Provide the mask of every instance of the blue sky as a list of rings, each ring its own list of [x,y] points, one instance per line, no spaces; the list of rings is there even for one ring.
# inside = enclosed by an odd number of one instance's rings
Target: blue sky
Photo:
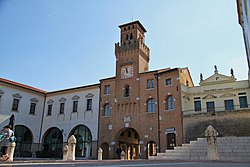
[[[214,64],[218,66],[219,73],[230,75],[230,68],[234,68],[236,79],[241,80],[246,80],[248,71],[242,32],[237,16],[236,0],[141,0],[128,0],[124,1],[112,0],[0,0],[0,77],[25,84],[48,91],[56,90],[98,83],[100,79],[115,76],[115,66],[114,43],[119,42],[120,32],[118,25],[138,20],[143,24],[147,31],[145,41],[150,49],[150,60],[149,69],[152,70],[170,67],[188,67],[195,84],[198,85],[200,72],[206,78],[213,74]]]

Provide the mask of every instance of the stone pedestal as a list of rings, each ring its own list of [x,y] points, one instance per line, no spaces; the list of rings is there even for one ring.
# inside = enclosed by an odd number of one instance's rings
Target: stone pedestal
[[[125,154],[126,154],[123,150],[121,153],[121,160],[125,160]]]
[[[65,145],[63,149],[63,159],[65,162],[68,158],[68,145]]]
[[[76,141],[76,137],[75,139],[74,135],[70,135],[72,136],[68,139],[68,152],[67,159],[68,161],[72,161],[75,160],[75,153]]]
[[[102,157],[103,151],[99,146],[98,153],[98,160],[102,160]]]
[[[13,143],[9,143],[7,150],[7,153],[9,157],[9,161],[13,161],[14,152],[16,144],[15,142],[11,142]]]

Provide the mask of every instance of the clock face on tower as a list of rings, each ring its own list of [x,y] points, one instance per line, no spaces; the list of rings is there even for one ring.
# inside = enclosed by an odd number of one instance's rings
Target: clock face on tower
[[[121,79],[124,79],[133,77],[133,65],[124,65],[126,66],[122,66],[121,69]]]

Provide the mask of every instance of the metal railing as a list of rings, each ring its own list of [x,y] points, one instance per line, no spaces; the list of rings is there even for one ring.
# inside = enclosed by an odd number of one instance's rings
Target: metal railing
[[[250,110],[250,104],[246,104],[248,105],[241,105],[225,106],[218,107],[206,108],[200,108],[200,110],[198,110],[192,109],[183,111],[183,115],[191,115],[195,114],[208,113],[212,113],[212,114],[214,113],[226,111],[233,111],[246,110]]]

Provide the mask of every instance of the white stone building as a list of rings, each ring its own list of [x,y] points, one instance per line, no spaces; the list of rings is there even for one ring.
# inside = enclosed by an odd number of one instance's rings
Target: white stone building
[[[4,79],[0,78],[0,128],[2,128],[6,125],[9,124],[11,115],[13,115],[15,119],[15,131],[17,139],[17,145],[15,153],[15,156],[31,156],[36,152],[36,157],[61,157],[63,145],[67,143],[68,138],[73,134],[77,139],[76,156],[88,159],[92,158],[96,158],[98,131],[99,95],[99,84],[85,86],[62,90],[52,92],[48,92],[22,84]]]
[[[182,95],[183,129],[184,143],[189,143],[190,141],[197,140],[197,138],[201,138],[206,137],[204,133],[207,127],[211,125],[217,130],[218,136],[222,137],[229,136],[234,136],[241,137],[250,136],[250,107],[249,103],[250,97],[249,98],[250,93],[249,80],[243,80],[237,81],[233,73],[233,71],[231,68],[231,76],[219,74],[215,65],[215,70],[213,75],[203,80],[202,74],[200,78],[200,82],[199,86],[189,87],[182,85],[181,87]]]
[[[217,67],[216,67],[213,75],[204,80],[201,73],[200,86],[188,87],[182,84],[182,107],[183,115],[197,114],[211,112],[228,111],[237,110],[248,109],[249,100],[250,90],[249,85],[249,81],[247,80],[236,81],[236,79],[233,73],[233,71],[231,68],[231,76],[222,75],[218,73]]]

